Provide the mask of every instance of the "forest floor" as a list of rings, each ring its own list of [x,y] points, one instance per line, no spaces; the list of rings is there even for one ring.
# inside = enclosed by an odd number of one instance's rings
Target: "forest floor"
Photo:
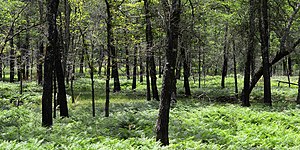
[[[95,83],[96,103],[96,117],[92,117],[91,92],[91,81],[87,78],[80,78],[75,81],[75,104],[68,100],[70,117],[62,119],[57,117],[52,128],[45,128],[41,126],[41,100],[42,88],[34,82],[25,82],[23,95],[18,94],[19,88],[18,83],[13,83],[0,82],[0,149],[93,149],[114,150],[121,149],[210,149],[214,150],[222,149],[300,149],[300,110],[295,103],[297,92],[297,86],[282,84],[278,87],[276,80],[287,80],[286,77],[272,77],[272,93],[273,107],[264,106],[262,102],[263,97],[262,82],[254,89],[251,98],[251,107],[247,108],[241,107],[238,101],[234,97],[234,81],[231,75],[226,80],[226,88],[220,89],[220,76],[206,77],[206,83],[202,82],[200,89],[197,82],[191,81],[192,98],[185,98],[182,80],[178,82],[178,102],[172,105],[170,113],[169,133],[170,145],[162,148],[155,140],[155,124],[158,112],[159,101],[145,101],[146,83],[138,83],[136,91],[131,91],[131,80],[121,79],[122,92],[116,93],[111,93],[110,116],[104,117],[105,88],[105,81],[96,79]],[[23,100],[23,105],[16,107],[10,101]],[[242,77],[239,77],[239,90],[242,90]],[[297,83],[297,77],[292,77],[292,82]],[[159,90],[162,80],[158,79]]]

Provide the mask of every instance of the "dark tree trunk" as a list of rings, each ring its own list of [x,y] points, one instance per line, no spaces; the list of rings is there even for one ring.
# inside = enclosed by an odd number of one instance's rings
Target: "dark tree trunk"
[[[178,60],[177,63],[175,73],[175,78],[180,80],[181,74],[181,70],[182,64],[181,59],[179,59],[180,56],[181,58],[181,55],[179,55],[179,56],[177,60]]]
[[[289,88],[291,86],[290,81],[291,83],[290,78],[290,77],[292,74],[292,62],[290,61],[292,61],[290,56],[288,56],[287,61],[288,66],[287,69],[287,75],[289,84]]]
[[[26,66],[25,70],[26,70],[24,75],[24,79],[27,80],[29,79],[30,65],[30,44],[29,46],[30,40],[30,29],[26,29],[25,40],[24,47],[25,53],[24,51],[26,62]],[[29,26],[29,20],[28,15],[26,18],[27,22],[27,26]]]
[[[14,45],[13,41],[14,42],[13,38],[11,38],[10,43],[11,50],[10,51],[10,82],[14,82],[14,78],[15,72],[14,70],[15,66],[15,56]],[[13,32],[13,27],[10,34],[13,35],[14,31]]]
[[[237,76],[237,72],[236,65],[237,67],[236,62],[236,50],[235,43],[235,39],[232,40],[233,44],[232,42],[233,46],[232,44],[233,48],[233,64],[234,74],[235,88],[235,95],[238,99],[238,85]]]
[[[22,57],[21,56],[22,52],[21,47],[20,36],[21,35],[17,34],[17,40],[18,38],[17,47],[18,51],[20,52],[17,56],[17,77],[18,79],[16,80],[20,81],[22,77],[21,73],[22,71],[22,62],[21,64],[22,60]]]
[[[4,54],[0,53],[0,81],[4,80],[3,79],[2,75],[3,76],[2,72],[3,70],[3,59],[2,61],[3,57],[2,59],[3,55]]]
[[[201,48],[199,48],[198,53],[198,88],[202,87],[201,86]]]
[[[71,8],[69,2],[69,0],[64,0],[64,12],[65,16],[64,37],[63,42],[64,40],[63,46],[64,52],[63,50],[62,61],[62,66],[64,75],[66,75],[65,78],[68,79],[67,68],[68,56],[70,44],[70,20]]]
[[[56,72],[54,69],[53,76],[53,90],[54,88],[53,92],[53,96],[54,98],[53,99],[54,103],[53,114],[53,118],[56,118],[57,114],[56,113],[56,109],[60,107],[58,107],[59,104],[57,98],[57,83],[56,76]]]
[[[57,42],[58,44],[58,34],[56,22],[57,12],[58,7],[59,3],[59,0],[47,0],[47,12],[48,32],[48,37],[49,45],[47,48],[45,59],[44,68],[44,82],[43,86],[42,105],[42,125],[48,127],[52,126],[53,122],[52,115],[52,88],[53,90],[52,83],[52,77],[53,79],[52,73],[54,69],[53,66],[55,55],[55,50],[58,49]]]
[[[203,58],[202,58],[203,86],[205,87],[206,84],[206,72],[205,69],[206,69],[206,66],[205,66],[206,64],[205,64],[205,58],[206,58],[206,56],[205,53],[202,54],[202,56]],[[204,51],[203,51],[204,52]]]
[[[73,84],[74,86],[74,81],[75,77],[74,79],[75,73],[75,59],[74,57],[72,66],[71,79],[71,91],[72,99],[72,103],[75,103],[74,91]]]
[[[104,47],[102,44],[100,50],[100,55],[98,61],[98,68],[99,66],[98,71],[98,76],[100,77],[101,76],[102,68],[103,61],[104,57]]]
[[[57,99],[60,105],[60,116],[64,117],[68,117],[68,109],[66,95],[65,81],[65,77],[63,71],[61,60],[61,57],[59,49],[57,48],[55,52],[56,53],[55,58],[56,56],[55,63],[55,70],[57,79],[58,89]]]
[[[42,64],[43,64],[42,60],[42,56],[44,51],[43,52],[44,48],[44,44],[45,43],[41,42],[40,41],[39,48],[37,55],[37,72],[38,84],[41,85],[42,83],[43,77],[42,73],[43,69]]]
[[[80,55],[80,68],[79,73],[83,74],[84,73],[83,69],[84,70],[83,68],[84,64],[84,52],[85,54],[84,49],[83,47]]]
[[[161,51],[159,47],[159,54],[158,58],[159,72],[159,77],[160,79],[162,74],[162,70],[161,57]]]
[[[130,78],[130,73],[129,60],[129,53],[128,46],[125,47],[126,55],[126,72],[127,80],[131,79]]]
[[[92,95],[92,114],[94,118],[95,116],[95,97],[94,90],[95,92],[94,87],[94,67],[93,56],[94,46],[92,43],[92,47],[91,58],[89,61],[90,73],[90,77],[92,84],[91,83]]]
[[[39,51],[38,49],[36,56],[37,56],[37,76],[38,84],[41,85],[42,83],[43,77],[42,72],[43,70],[42,63],[43,65],[42,60],[42,56],[44,52],[43,53],[44,48],[43,37],[42,35],[44,31],[42,30],[44,29],[40,29],[39,32],[41,36],[40,37],[40,41],[38,43],[38,47]],[[39,0],[38,2],[39,6],[39,13],[40,17],[39,19],[40,23],[43,23],[44,17],[43,19],[44,13],[43,0]]]
[[[144,0],[144,4],[146,19],[146,32],[147,50],[147,65],[146,65],[148,70],[147,71],[147,83],[148,85],[149,75],[149,67],[150,69],[151,83],[153,99],[159,100],[158,91],[156,81],[156,69],[154,55],[153,42],[153,38],[151,21],[151,17],[149,5],[149,1],[148,0]],[[150,100],[150,87],[147,86],[147,91],[149,91],[149,93],[146,98]],[[149,96],[149,99],[148,97]]]
[[[116,50],[114,46],[111,47],[112,67],[112,75],[114,79],[114,85],[113,92],[117,92],[121,91],[120,83],[119,79],[118,66],[116,54]],[[114,36],[113,35],[113,33],[111,29],[111,36]],[[110,37],[112,38],[113,38],[113,37]]]
[[[136,88],[136,81],[137,77],[136,79],[137,75],[137,55],[136,57],[137,51],[137,47],[135,44],[134,50],[134,54],[133,69],[133,77],[132,86],[132,90],[135,90]]]
[[[298,82],[298,90],[297,101],[296,99],[297,104],[300,104],[300,67],[298,67],[299,69]]]
[[[241,96],[242,104],[242,106],[250,107],[250,102],[249,100],[251,91],[250,88],[250,80],[251,64],[253,56],[253,52],[255,47],[254,45],[255,29],[255,0],[249,0],[249,5],[250,9],[249,14],[249,23],[250,29],[248,37],[249,42],[248,43],[247,58],[246,58],[244,74],[244,91]]]
[[[225,29],[224,44],[223,59],[222,74],[221,87],[224,88],[225,88],[225,79],[227,75],[228,63],[228,49],[227,51],[228,47],[227,49],[228,41],[227,42],[228,34],[228,23],[226,23]]]
[[[261,43],[262,57],[263,63],[263,67],[264,85],[264,102],[265,104],[270,106],[272,105],[271,96],[271,89],[270,78],[270,74],[269,69],[270,71],[269,60],[269,36],[268,17],[268,0],[261,0],[261,16],[262,14],[261,21],[260,29]]]
[[[183,58],[183,62],[184,74],[184,84],[185,92],[185,96],[191,96],[191,94],[189,82],[190,71],[188,61],[188,56],[186,54],[185,48],[187,48],[187,45],[185,44],[180,48],[181,52],[181,58]]]
[[[165,68],[164,73],[162,89],[160,105],[159,106],[159,113],[156,125],[156,140],[161,142],[163,146],[164,145],[168,145],[169,143],[168,131],[169,117],[170,105],[171,97],[173,90],[172,90],[175,86],[175,70],[177,54],[178,42],[179,27],[180,17],[180,0],[172,0],[172,4],[170,9],[166,0],[162,0],[164,11],[167,16],[170,15],[170,18],[166,20],[167,33],[168,43],[166,50]]]
[[[143,81],[144,68],[143,63],[143,56],[141,50],[140,46],[139,48],[138,46],[139,52],[139,61],[140,65],[139,63],[140,68],[139,66],[140,70],[140,83],[144,82]]]
[[[106,94],[105,111],[105,117],[108,117],[109,115],[109,99],[110,88],[109,84],[110,76],[110,66],[111,52],[114,51],[113,41],[112,32],[112,18],[110,8],[109,0],[105,0],[106,5],[107,17],[107,47],[108,49],[107,54],[108,56],[106,74]]]

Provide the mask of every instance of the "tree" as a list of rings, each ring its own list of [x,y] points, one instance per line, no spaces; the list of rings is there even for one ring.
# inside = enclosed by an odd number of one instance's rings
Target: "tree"
[[[250,70],[251,64],[253,57],[254,46],[255,28],[255,0],[249,0],[249,30],[248,41],[249,39],[248,46],[247,55],[245,64],[244,75],[244,93],[243,91],[241,98],[243,107],[244,106],[249,107],[250,105],[249,96],[250,98]]]
[[[52,80],[53,76],[52,75],[54,68],[53,66],[55,58],[55,50],[58,49],[58,44],[57,46],[58,40],[58,34],[56,22],[58,6],[59,4],[59,0],[47,0],[47,14],[46,14],[48,26],[48,37],[49,45],[47,46],[45,58],[44,69],[44,82],[43,86],[42,105],[42,125],[48,127],[52,126],[53,122],[52,115],[52,91],[53,89],[52,84]]]
[[[149,91],[150,91],[150,88],[148,86],[149,74],[149,66],[150,68],[151,83],[153,99],[159,100],[158,91],[156,81],[156,67],[154,57],[153,39],[152,28],[151,21],[151,17],[149,5],[150,2],[148,0],[144,0],[144,5],[146,20],[146,33],[147,51],[146,69],[147,79],[147,93],[148,93],[148,89],[149,88]],[[147,94],[147,98],[148,100],[150,96],[150,92],[149,93],[149,94]]]
[[[172,0],[170,5],[167,0],[162,0],[161,3],[162,3],[165,15],[166,28],[167,36],[167,46],[165,50],[166,54],[164,75],[162,88],[161,97],[159,108],[159,113],[156,125],[156,140],[161,142],[163,146],[164,145],[168,145],[169,143],[168,130],[169,118],[170,104],[171,100],[171,96],[173,92],[173,88],[176,86],[175,79],[175,70],[177,54],[178,42],[179,29],[180,15],[181,11],[180,9],[181,5],[181,1],[179,0]]]

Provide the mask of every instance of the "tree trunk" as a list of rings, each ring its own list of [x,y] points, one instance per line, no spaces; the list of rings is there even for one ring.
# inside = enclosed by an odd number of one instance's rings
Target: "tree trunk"
[[[136,84],[137,70],[137,55],[136,57],[137,51],[137,47],[135,44],[134,51],[134,55],[133,70],[133,77],[132,86],[132,90],[135,90],[136,88]]]
[[[228,49],[227,51],[228,47],[227,49],[228,41],[227,42],[228,34],[228,23],[226,23],[225,29],[224,44],[223,59],[222,74],[221,87],[224,88],[225,88],[225,79],[227,75],[228,63]]]
[[[269,68],[270,70],[269,61],[269,36],[268,17],[268,0],[261,0],[261,11],[262,17],[261,17],[260,34],[262,43],[261,44],[262,55],[263,65],[264,86],[264,102],[265,104],[270,106],[272,105],[271,96],[271,88],[270,79],[270,75]]]
[[[63,54],[62,59],[62,66],[64,75],[67,75],[64,77],[68,80],[67,66],[69,49],[70,45],[70,22],[71,8],[69,2],[69,0],[64,0],[64,10],[65,18],[64,35],[63,44],[64,50],[62,54]]]
[[[300,104],[300,66],[298,67],[299,69],[298,82],[298,90],[297,101],[296,99],[297,104]]]
[[[234,73],[235,88],[235,95],[237,99],[238,97],[238,85],[237,76],[237,72],[236,65],[237,67],[236,62],[236,50],[235,43],[235,39],[232,40],[233,44],[232,42],[233,46],[232,44],[233,48],[233,63],[234,67],[233,65]]]
[[[201,86],[201,48],[199,48],[198,53],[198,88],[202,87]]]
[[[109,97],[110,89],[109,85],[110,75],[110,66],[111,52],[114,51],[113,41],[112,32],[112,18],[110,8],[109,0],[105,0],[106,5],[107,17],[107,46],[108,50],[107,52],[108,58],[107,63],[107,67],[106,72],[107,70],[106,77],[106,94],[105,111],[105,117],[108,117],[109,115]]]
[[[255,0],[249,0],[249,9],[250,7],[249,16],[249,25],[250,29],[248,37],[249,40],[248,45],[247,55],[245,64],[244,77],[244,91],[241,96],[242,106],[250,107],[250,102],[249,100],[251,91],[250,88],[250,80],[251,64],[253,56],[253,52],[255,47],[254,45],[255,31]]]
[[[181,55],[182,57],[180,58],[183,58],[183,62],[184,76],[184,84],[185,92],[185,96],[191,96],[190,86],[189,81],[190,71],[188,61],[188,56],[186,54],[185,48],[187,48],[187,45],[184,44],[180,49],[181,51]]]
[[[48,127],[52,126],[53,122],[52,115],[52,88],[53,90],[52,83],[52,77],[53,79],[52,73],[54,69],[53,66],[55,55],[55,50],[59,47],[57,46],[58,40],[58,34],[56,22],[57,12],[58,7],[59,3],[59,0],[48,0],[47,3],[47,12],[48,32],[48,37],[49,45],[47,48],[45,59],[44,68],[44,82],[43,86],[42,105],[42,125]]]
[[[140,46],[139,48],[138,46],[139,50],[139,61],[140,65],[139,63],[140,67],[139,66],[140,70],[140,83],[144,82],[143,81],[144,68],[143,63],[143,56],[141,50]]]
[[[54,69],[53,76],[53,90],[54,88],[53,92],[53,96],[54,98],[53,99],[54,103],[53,114],[53,118],[56,118],[57,114],[56,115],[56,110],[58,107],[59,103],[57,99],[57,81],[56,76],[56,72]]]
[[[158,58],[159,72],[159,77],[160,79],[162,74],[162,70],[161,57],[161,50],[159,47],[159,54]]]
[[[131,79],[130,78],[130,73],[129,60],[129,53],[128,46],[126,46],[125,49],[126,53],[125,51],[126,55],[126,72],[127,80]]]
[[[58,86],[58,90],[57,99],[60,105],[60,116],[63,117],[68,117],[68,109],[66,96],[65,79],[64,73],[63,70],[61,61],[61,57],[59,49],[57,47],[55,54],[56,52],[55,58],[56,56],[55,63],[55,69],[57,81]]]
[[[177,54],[178,42],[179,29],[180,15],[180,0],[172,0],[172,4],[170,9],[166,0],[162,0],[164,11],[167,16],[170,15],[170,18],[166,20],[167,26],[166,24],[167,30],[168,45],[166,49],[165,69],[164,73],[162,89],[160,105],[159,106],[159,113],[156,125],[156,140],[161,142],[163,146],[164,145],[168,145],[169,143],[168,131],[169,117],[170,105],[171,97],[173,90],[172,90],[175,86],[175,70]]]
[[[2,61],[3,57],[3,54],[0,53],[0,81],[4,80],[3,79],[2,75],[3,76],[2,72],[3,70],[2,66],[3,68],[3,59]]]
[[[10,81],[11,83],[14,82],[14,78],[15,72],[14,70],[15,66],[15,56],[14,45],[13,41],[14,42],[13,38],[11,38],[10,43],[11,50],[10,51]],[[13,32],[13,27],[10,34],[13,35],[14,31]]]
[[[144,0],[144,4],[146,19],[146,32],[147,50],[147,72],[148,76],[147,78],[147,82],[148,84],[149,77],[149,67],[150,69],[151,83],[153,99],[159,100],[158,91],[156,81],[156,69],[154,55],[153,42],[153,38],[151,21],[151,17],[149,5],[150,2],[148,0]],[[148,85],[147,86],[147,90],[148,92],[149,90],[149,94],[147,94],[147,100],[149,95],[150,98],[150,86],[149,89],[148,91]]]
[[[102,44],[100,50],[100,55],[98,61],[98,68],[99,66],[98,71],[98,76],[101,77],[102,67],[104,56],[104,47]]]

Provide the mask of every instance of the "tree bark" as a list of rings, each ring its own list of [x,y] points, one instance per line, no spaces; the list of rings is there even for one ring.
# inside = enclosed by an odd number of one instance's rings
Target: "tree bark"
[[[11,50],[10,51],[10,81],[11,83],[14,82],[14,78],[15,72],[14,70],[15,66],[15,55],[14,46],[14,42],[13,38],[11,38],[10,43]],[[13,27],[10,34],[13,35]]]
[[[151,83],[153,99],[159,100],[157,85],[156,80],[156,69],[154,56],[153,41],[153,37],[151,21],[151,17],[149,5],[150,2],[148,0],[144,0],[144,5],[146,18],[146,32],[147,50],[147,72],[148,76],[147,78],[147,82],[148,84],[149,76],[149,67],[150,69]],[[147,94],[147,100],[149,95],[150,98],[150,86],[149,88],[149,94]],[[147,84],[147,88],[148,90],[148,86]]]
[[[235,95],[237,99],[238,97],[238,83],[237,76],[237,72],[236,65],[237,67],[236,62],[236,49],[235,44],[235,40],[234,38],[232,42],[233,46],[232,44],[233,48],[233,63],[234,67],[233,65],[234,73],[234,79],[235,83],[234,81],[235,85]]]
[[[144,82],[143,81],[144,68],[143,63],[143,56],[141,50],[140,46],[139,48],[138,46],[139,52],[139,64],[140,68],[139,66],[140,70],[140,83]]]
[[[109,115],[109,99],[110,88],[109,84],[110,76],[110,66],[111,56],[111,52],[114,51],[113,41],[112,32],[112,28],[111,23],[112,25],[112,20],[110,8],[109,0],[105,0],[106,5],[107,17],[107,46],[108,50],[107,52],[108,58],[107,63],[107,67],[106,72],[107,70],[106,77],[106,94],[105,111],[105,117],[108,117]]]
[[[56,22],[57,13],[59,2],[59,0],[47,0],[47,12],[48,32],[48,38],[49,44],[47,48],[45,59],[44,68],[44,82],[43,86],[42,105],[42,125],[48,127],[52,126],[53,122],[52,115],[52,88],[53,90],[52,83],[52,77],[53,79],[52,73],[54,69],[53,66],[55,55],[55,50],[59,47],[57,46],[58,40],[58,34]]]
[[[185,48],[187,48],[187,45],[185,44],[184,43],[180,49],[181,51],[181,55],[183,59],[183,63],[184,75],[184,84],[185,92],[185,96],[191,96],[190,83],[189,85],[190,70],[188,62],[188,55],[187,57]]]
[[[225,88],[225,79],[227,75],[228,63],[228,47],[227,49],[228,41],[227,42],[228,34],[228,23],[226,23],[225,28],[224,43],[223,59],[222,74],[221,87],[224,88]]]
[[[255,29],[255,0],[249,0],[249,9],[250,7],[249,16],[249,25],[250,29],[248,37],[249,42],[248,43],[248,47],[246,59],[245,65],[244,76],[244,91],[241,96],[242,106],[249,107],[250,105],[250,99],[249,101],[251,91],[250,88],[250,80],[251,64],[253,57],[253,53],[255,46],[254,47]]]
[[[129,51],[128,46],[125,47],[126,59],[126,72],[127,80],[131,79],[130,78],[130,73],[129,60]]]
[[[161,142],[163,146],[164,145],[168,145],[169,143],[168,131],[169,117],[170,106],[171,96],[173,92],[173,90],[172,90],[175,86],[175,70],[177,54],[178,42],[179,29],[180,15],[181,10],[180,9],[180,0],[172,0],[172,2],[170,6],[168,4],[166,0],[162,0],[163,8],[164,8],[165,16],[170,16],[170,18],[166,18],[167,35],[168,41],[168,45],[166,49],[165,69],[164,73],[162,89],[161,99],[159,107],[159,113],[156,125],[156,140]]]
[[[297,101],[296,99],[297,104],[300,104],[300,67],[298,67],[299,69],[298,82],[298,90]]]
[[[137,47],[135,44],[134,51],[134,56],[133,69],[133,73],[132,86],[132,90],[135,90],[136,88],[136,81],[137,77],[136,79],[137,75],[137,55],[136,57],[137,51]]]
[[[263,68],[264,86],[264,102],[265,104],[270,106],[272,105],[271,96],[271,89],[270,78],[270,74],[269,69],[270,71],[269,60],[269,39],[268,14],[268,0],[261,0],[261,16],[262,14],[261,21],[260,29],[261,43],[262,56],[263,64]]]

